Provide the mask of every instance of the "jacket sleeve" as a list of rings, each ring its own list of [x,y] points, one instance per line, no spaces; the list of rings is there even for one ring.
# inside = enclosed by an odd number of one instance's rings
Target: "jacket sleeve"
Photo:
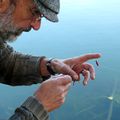
[[[44,108],[40,102],[38,101],[33,97],[29,97],[23,104],[21,107],[17,108],[13,116],[10,117],[9,120],[49,120],[49,116],[48,113]]]
[[[42,77],[40,75],[39,69],[40,59],[43,57],[36,57],[38,56],[34,57],[36,56],[25,55],[15,52],[12,47],[10,47],[7,43],[3,42],[0,41],[0,82],[6,84],[14,86],[19,85],[29,85],[39,83],[43,81]]]

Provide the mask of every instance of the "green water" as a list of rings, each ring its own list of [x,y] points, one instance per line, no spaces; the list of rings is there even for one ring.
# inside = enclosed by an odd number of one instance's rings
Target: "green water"
[[[51,23],[43,19],[41,29],[37,32],[32,31],[28,33],[23,34],[17,41],[11,44],[15,49],[15,50],[26,54],[37,55],[45,55],[48,57],[62,58],[66,58],[76,56],[87,53],[94,53],[98,52],[102,54],[102,58],[99,60],[100,65],[98,68],[95,64],[95,61],[88,61],[95,66],[96,73],[96,77],[95,81],[89,81],[89,85],[85,88],[82,84],[82,79],[80,83],[75,83],[75,85],[71,87],[65,103],[62,107],[54,111],[50,114],[51,120],[120,120],[120,63],[119,65],[120,59],[120,6],[120,1],[118,0],[76,0],[72,1],[66,0],[65,1],[61,0],[61,11],[59,17],[60,20],[58,24]],[[28,96],[32,95],[39,85],[35,85],[26,87],[12,87],[4,85],[0,85],[0,93],[1,97],[0,102],[0,120],[5,120],[12,115],[16,107],[18,107]],[[108,99],[109,96],[113,96],[113,100]]]

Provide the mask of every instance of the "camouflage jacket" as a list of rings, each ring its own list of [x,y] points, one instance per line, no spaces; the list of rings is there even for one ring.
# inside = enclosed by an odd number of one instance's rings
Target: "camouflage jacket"
[[[39,83],[43,81],[40,75],[39,70],[39,65],[40,57],[36,57],[28,55],[25,55],[15,52],[12,47],[11,47],[4,41],[0,40],[0,83],[6,84],[14,86],[21,85],[29,85]],[[16,109],[15,114],[8,120],[48,120],[48,114],[44,109],[44,108],[40,102],[38,101],[33,97],[29,97],[20,107]]]

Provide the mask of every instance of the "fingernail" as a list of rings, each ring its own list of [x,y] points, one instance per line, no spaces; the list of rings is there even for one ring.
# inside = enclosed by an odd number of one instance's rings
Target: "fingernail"
[[[78,79],[78,75],[75,75],[73,76],[76,81]]]
[[[85,87],[88,83],[86,82],[84,82]]]
[[[91,79],[94,80],[95,78],[95,74],[93,74],[92,76],[91,74]]]
[[[91,76],[91,80],[94,80],[95,78],[95,76]]]
[[[70,82],[68,86],[71,86],[71,84]]]
[[[95,75],[93,75],[93,79],[95,79]]]

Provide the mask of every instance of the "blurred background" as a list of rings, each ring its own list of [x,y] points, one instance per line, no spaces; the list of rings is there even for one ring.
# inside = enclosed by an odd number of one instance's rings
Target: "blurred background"
[[[75,85],[71,87],[65,103],[62,107],[50,113],[51,120],[113,120],[120,120],[120,63],[119,65],[120,59],[120,6],[120,0],[61,0],[61,8],[59,16],[59,23],[52,23],[43,18],[42,23],[41,29],[37,32],[32,30],[32,31],[28,33],[24,33],[13,43],[9,44],[14,47],[15,51],[36,56],[40,56],[45,55],[46,57],[63,58],[67,58],[71,57],[78,56],[88,53],[102,53],[102,58],[99,59],[99,67],[97,67],[94,60],[88,62],[94,65],[96,72],[96,79],[93,81],[89,80],[89,85],[85,87],[82,84],[82,79],[80,83],[75,83]],[[14,112],[15,108],[20,106],[27,97],[32,95],[39,85],[13,87],[0,84],[0,93],[1,97],[0,102],[0,120],[7,120]]]

